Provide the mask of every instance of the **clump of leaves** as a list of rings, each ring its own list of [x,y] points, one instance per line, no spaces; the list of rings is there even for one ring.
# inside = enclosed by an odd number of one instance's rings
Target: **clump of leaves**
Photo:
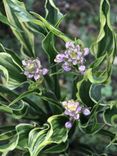
[[[0,69],[1,73],[0,96],[0,111],[5,113],[9,116],[18,120],[19,124],[15,125],[0,126],[0,151],[3,156],[16,149],[22,151],[22,156],[37,156],[45,153],[50,154],[61,154],[65,155],[71,153],[72,147],[78,146],[74,150],[75,154],[86,155],[107,155],[114,144],[116,146],[117,135],[116,130],[117,110],[116,101],[106,101],[101,97],[101,88],[110,82],[113,61],[117,50],[116,41],[117,37],[110,23],[110,4],[108,0],[100,0],[100,30],[97,38],[91,47],[91,53],[94,57],[94,61],[89,66],[85,67],[86,58],[84,58],[90,51],[80,39],[71,39],[59,30],[59,26],[64,17],[52,0],[46,0],[45,5],[46,16],[44,17],[34,12],[29,12],[27,11],[24,3],[18,0],[3,0],[4,8],[6,12],[6,16],[0,12],[0,21],[9,26],[21,45],[18,54],[0,44]],[[38,57],[39,50],[36,49],[34,40],[36,35],[41,35],[43,51],[47,54],[48,62],[45,67],[45,62],[42,62]],[[62,86],[59,80],[63,77],[65,78],[70,77],[73,84],[68,95],[67,90],[63,95],[64,82]],[[93,140],[97,144],[95,139],[102,135],[106,139],[106,144],[102,149],[92,145]],[[67,44],[63,54],[63,52],[58,52],[56,48],[56,36]],[[100,138],[100,144],[103,142]]]

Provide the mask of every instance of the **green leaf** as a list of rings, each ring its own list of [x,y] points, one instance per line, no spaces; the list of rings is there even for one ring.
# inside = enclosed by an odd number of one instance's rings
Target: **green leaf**
[[[86,155],[89,156],[94,156],[95,154],[94,150],[87,145],[83,144],[79,144],[78,149],[76,152],[78,156],[79,155],[86,156]]]
[[[68,137],[68,129],[66,129],[64,125],[67,120],[67,118],[63,115],[54,115],[56,116],[51,116],[48,120],[48,122],[50,126],[49,130],[48,128],[41,130],[39,129],[41,128],[36,128],[30,132],[29,137],[29,143],[28,145],[30,153],[31,156],[38,156],[38,155],[41,151],[44,148],[48,145],[53,144],[58,144],[65,143]]]
[[[63,16],[59,9],[59,8],[56,7],[53,0],[46,0],[45,5],[46,14],[46,18],[51,24],[55,25]]]
[[[22,73],[22,68],[15,60],[10,54],[3,52],[1,52],[0,55],[0,68],[1,66],[0,71],[1,69],[5,77],[5,80],[3,76],[3,82],[4,86],[9,87],[7,88],[13,89],[17,87],[26,80],[25,76]]]
[[[42,122],[42,121],[44,122],[47,118],[46,114],[43,110],[43,105],[42,105],[43,103],[40,105],[36,102],[32,100],[31,101],[29,97],[28,96],[30,95],[32,99],[33,93],[33,91],[28,91],[23,93],[19,95],[13,91],[9,90],[9,89],[2,86],[0,86],[0,92],[1,96],[5,99],[4,103],[5,101],[8,105],[9,103],[9,106],[1,104],[1,108],[0,106],[1,111],[6,112],[4,113],[9,113],[13,116],[12,117],[18,118],[16,119],[23,118],[27,118],[27,119],[29,118],[33,120],[37,120]]]
[[[21,155],[23,156],[29,156],[29,154],[30,153],[26,152]]]
[[[0,52],[6,52],[5,48],[2,44],[1,42],[0,44]]]
[[[102,57],[105,53],[109,53],[113,52],[113,50],[115,51],[114,47],[115,47],[116,40],[115,39],[115,35],[114,31],[110,22],[110,4],[108,0],[101,0],[100,5],[100,31],[96,41],[93,46],[93,50],[92,48],[93,53],[97,55],[98,59],[101,55]]]
[[[82,101],[82,103],[83,103],[89,107],[95,106],[94,105],[94,103],[91,98],[89,94],[90,89],[91,85],[91,83],[87,80],[81,80],[81,81],[77,83],[78,92],[77,95],[78,100]]]
[[[13,113],[11,108],[4,104],[0,104],[0,112],[4,112],[12,114]]]
[[[7,84],[9,79],[9,74],[7,70],[4,66],[0,65],[0,72],[1,70],[0,74],[2,72],[6,81]]]
[[[0,127],[0,130],[4,131],[0,134],[0,152],[3,152],[3,154],[8,153],[10,151],[14,150],[15,148],[24,149],[26,150],[28,141],[28,134],[34,127],[33,125],[29,124],[21,123],[23,124],[19,124],[15,127],[6,127],[7,129]]]
[[[18,96],[14,91],[7,88],[2,85],[0,85],[0,94],[5,98],[8,103],[9,100],[9,102],[13,100]],[[8,97],[8,101],[7,99]]]
[[[7,25],[15,28],[16,27],[12,25],[8,20],[6,16],[4,16],[0,11],[0,21],[5,24]]]
[[[16,135],[16,131],[14,130],[10,130],[6,132],[4,132],[1,134],[0,135],[0,152],[6,153],[15,149],[18,143],[18,136]]]
[[[48,135],[51,135],[49,139],[50,143],[52,141],[53,143],[57,143],[58,144],[63,142],[67,142],[66,141],[68,137],[68,130],[69,129],[65,128],[65,124],[68,119],[68,118],[63,115],[53,115],[55,116],[51,116],[48,120],[49,125],[50,123],[50,132],[49,130]]]
[[[28,91],[23,93],[19,95],[13,91],[9,90],[9,89],[2,86],[0,86],[0,90],[1,96],[6,100],[2,102],[6,102],[10,105],[9,106],[5,106],[5,108],[1,110],[7,113],[11,113],[9,112],[11,109],[12,113],[12,117],[18,118],[22,118],[26,119],[37,120],[38,118],[38,122],[40,122],[42,123],[46,121],[48,116],[48,112],[50,114],[49,110],[47,108],[47,112],[45,112],[44,108],[46,104],[44,105],[42,101],[40,100],[41,98],[42,97],[38,95],[37,92],[32,91]],[[55,104],[53,100],[52,103],[49,105],[56,105],[54,106],[53,107],[53,109],[58,110],[57,113],[59,112],[59,113],[63,111],[60,111],[60,105],[59,107],[57,102],[57,104]],[[38,96],[38,101],[37,99]],[[48,99],[47,100],[48,102]]]
[[[90,89],[89,93],[90,97],[92,100],[93,101],[96,103],[98,103],[101,99],[101,90],[103,86],[104,85],[98,84],[100,85],[92,84],[90,88]]]
[[[42,95],[39,95],[38,91],[37,93],[36,90],[30,90],[32,91],[28,91],[24,92],[15,98],[10,104],[10,106],[14,106],[13,105],[18,103],[18,102],[22,100],[23,101],[25,102],[39,114],[37,115],[39,115],[44,118],[45,114],[45,111],[44,113],[42,106],[43,108],[42,104],[38,103],[34,101],[33,100],[33,96],[35,100],[37,95],[38,98],[39,96],[39,98],[49,102],[50,100],[51,104],[51,105],[55,105],[56,108],[59,108],[57,109],[59,113],[60,111],[60,106],[58,106],[58,103],[54,101],[54,99],[49,98]],[[29,98],[31,95],[31,99]]]
[[[19,55],[15,52],[5,47],[4,48],[4,52],[5,52],[10,55],[11,55],[11,56],[17,64],[21,67],[22,67],[22,64],[20,55]],[[2,51],[1,50],[1,52],[2,52]]]
[[[7,16],[8,21],[14,25],[14,26],[19,28],[19,29],[23,31],[21,32],[18,31],[12,27],[11,28],[13,32],[16,37],[20,42],[22,47],[23,52],[30,57],[34,57],[35,56],[34,43],[34,36],[30,30],[29,32],[28,25],[27,21],[24,15],[25,9],[25,7],[23,3],[16,0],[15,1],[13,0],[3,0],[3,2]],[[25,21],[22,21],[20,17],[21,17],[25,18]],[[19,14],[19,16],[16,15],[17,11]],[[26,15],[28,15],[27,13]]]
[[[16,129],[17,134],[19,138],[18,143],[18,145],[17,146],[21,149],[27,149],[28,145],[28,138],[29,132],[35,127],[31,124],[20,123],[22,124],[18,124],[15,129]]]
[[[20,101],[13,102],[12,100],[15,98],[16,98],[16,100],[18,95],[14,92],[10,90],[7,90],[9,89],[3,87],[2,85],[0,88],[0,90],[2,90],[1,96],[6,100],[0,104],[0,109],[2,112],[9,113],[11,116],[12,117],[19,119],[25,117],[27,114],[30,108],[28,104],[26,102],[22,101],[18,102]],[[12,101],[11,103],[9,102]]]
[[[17,119],[20,119],[26,116],[29,108],[29,105],[25,102],[19,102],[21,103],[16,103],[8,106],[12,109],[13,115],[12,113],[12,117],[13,117]]]
[[[71,39],[69,38],[62,32],[50,24],[48,21],[38,14],[34,12],[31,12],[34,16],[42,22],[43,22],[45,27],[55,35],[60,38],[64,41],[67,42],[67,41],[71,41]],[[34,22],[34,21],[33,20],[33,22]],[[38,25],[38,22],[37,23]]]
[[[110,73],[110,71],[108,75],[107,71],[108,70],[104,70],[102,73],[101,71],[97,72],[97,70],[95,68],[91,69],[91,68],[87,70],[86,73],[87,77],[91,83],[96,84],[100,84],[101,83],[105,84],[109,82],[109,81],[108,77]]]
[[[37,19],[35,19],[32,15],[27,12],[25,6],[23,2],[19,2],[18,0],[3,0],[4,4],[5,7],[7,12],[6,12],[10,22],[11,20],[13,24],[14,22],[14,25],[18,25],[20,29],[24,31],[23,33],[19,33],[15,31],[13,31],[17,38],[18,38],[25,49],[29,51],[27,51],[28,56],[32,56],[34,52],[34,44],[33,35],[32,37],[27,27],[29,27],[29,25],[27,23],[28,22],[35,24],[44,29],[49,29],[47,30],[52,31],[52,33],[59,37],[66,42],[72,40],[66,36],[65,35],[65,34],[60,31],[53,26],[45,19],[41,16],[40,15],[33,12],[32,13]],[[54,1],[50,0],[50,4],[54,10],[58,12],[59,16],[58,16],[60,19],[60,11],[59,13],[57,8],[53,4],[53,2]],[[26,22],[27,28],[24,24],[23,23],[23,22]],[[51,15],[46,14],[47,16],[47,17]],[[40,20],[37,20],[38,18]],[[34,29],[34,28],[35,27],[31,28]],[[31,54],[29,53],[30,51],[31,53]],[[14,19],[15,16],[15,21]],[[9,11],[9,15],[8,13]],[[25,31],[25,35],[24,33]],[[27,37],[28,35],[28,39]]]
[[[112,68],[113,61],[115,57],[117,49],[116,38],[116,34],[114,31],[110,22],[110,4],[108,0],[101,0],[100,5],[100,31],[98,36],[95,42],[92,46],[92,55],[93,53],[96,58],[96,60],[91,66],[92,68],[88,70],[87,75],[89,79],[92,83],[108,83],[110,79]],[[98,59],[98,63],[102,64],[101,68],[99,64],[97,67],[97,61]],[[101,59],[104,58],[106,59]]]
[[[1,134],[0,135],[0,141],[9,139],[9,138],[13,137],[16,133],[16,131],[14,130],[10,130],[12,131],[5,132]]]
[[[61,153],[66,151],[68,147],[68,142],[64,143],[58,144],[57,145],[53,145],[50,147],[46,149],[44,149],[44,153],[53,153],[53,154],[57,153]]]
[[[44,145],[41,147],[41,145],[44,141],[46,137],[47,129],[41,130],[40,128],[36,128],[34,129],[29,133],[28,146],[30,154],[30,156],[36,156],[39,154],[40,150],[43,150],[41,149],[45,147],[43,147]],[[46,147],[46,144],[45,145]]]
[[[102,95],[106,97],[111,97],[112,95],[112,86],[110,85],[106,85],[108,86],[103,87],[101,91]]]
[[[110,106],[106,108],[103,113],[103,119],[106,124],[110,126],[117,127],[117,114],[116,116],[117,112],[117,101],[110,101],[109,103],[108,101],[108,106]]]

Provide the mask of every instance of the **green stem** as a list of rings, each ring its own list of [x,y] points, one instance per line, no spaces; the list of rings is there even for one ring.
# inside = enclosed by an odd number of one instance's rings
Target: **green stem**
[[[79,77],[73,76],[73,79],[75,78],[74,82],[73,80],[72,88],[72,93],[71,98],[75,100],[76,100],[77,87],[77,83],[79,79]]]
[[[61,97],[60,92],[60,87],[59,82],[58,75],[54,74],[56,75],[53,75],[54,85],[55,86],[54,89],[55,94],[58,100],[60,100]],[[53,67],[53,70],[56,74],[57,68],[57,67]]]

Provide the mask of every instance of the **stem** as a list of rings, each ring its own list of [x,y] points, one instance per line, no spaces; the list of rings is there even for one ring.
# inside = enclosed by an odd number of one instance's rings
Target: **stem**
[[[72,99],[76,100],[77,87],[77,83],[79,79],[79,77],[73,76],[73,79],[75,78],[74,82],[73,80],[72,88],[72,96],[71,94]]]
[[[58,75],[54,74],[56,75],[53,75],[54,87],[55,85],[54,90],[54,92],[58,100],[60,100],[61,95],[60,94],[60,87],[59,82]],[[52,72],[53,70],[56,74],[57,70],[57,67],[56,66],[52,68]]]

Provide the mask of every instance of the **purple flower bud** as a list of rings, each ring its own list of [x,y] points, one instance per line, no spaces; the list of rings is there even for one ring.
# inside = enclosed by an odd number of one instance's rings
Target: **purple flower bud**
[[[81,72],[84,72],[86,68],[84,65],[81,65],[79,68],[80,73]]]
[[[69,114],[68,115],[73,118],[74,118],[74,117],[76,114],[76,112],[74,111],[69,111]]]
[[[33,78],[33,74],[28,74],[27,77],[29,78]]]
[[[36,72],[38,74],[40,71],[39,67],[38,69],[37,67],[35,70],[35,74]]]
[[[74,119],[77,120],[81,119],[80,118],[80,116],[81,115],[78,114],[74,115]]]
[[[27,64],[26,60],[22,60],[22,65],[24,66],[28,65]]]
[[[78,45],[76,45],[77,51],[80,51],[80,46]]]
[[[70,41],[65,43],[67,44],[65,45],[67,49],[70,48],[74,48],[75,46],[73,42]]]
[[[72,123],[69,121],[65,123],[65,127],[69,129],[72,128]]]
[[[47,68],[43,68],[42,70],[42,74],[45,75],[48,73],[48,69]]]
[[[29,72],[28,71],[24,71],[24,75],[28,76],[29,74]]]
[[[69,115],[69,111],[67,110],[65,110],[64,114],[67,115]]]
[[[65,59],[69,59],[69,51],[68,50],[64,52],[65,58]]]
[[[64,61],[65,55],[63,54],[58,54],[54,60],[55,62],[60,63]]]
[[[84,48],[84,56],[87,56],[89,53],[89,48]]]
[[[67,62],[65,62],[62,66],[62,68],[65,69],[63,70],[67,72],[71,70],[71,68]]]
[[[35,74],[34,77],[35,80],[37,80],[41,77],[40,76],[39,74]]]
[[[84,62],[84,58],[82,56],[80,59],[80,63],[83,64]]]
[[[34,61],[36,66],[40,69],[42,68],[40,60],[38,58],[34,60],[32,61]]]
[[[82,52],[78,51],[77,54],[78,57],[81,57],[82,56]]]
[[[88,108],[84,108],[83,110],[83,114],[86,116],[90,115],[91,113],[89,109]]]
[[[79,106],[78,105],[77,110],[78,113],[81,112],[82,108],[83,107]]]

